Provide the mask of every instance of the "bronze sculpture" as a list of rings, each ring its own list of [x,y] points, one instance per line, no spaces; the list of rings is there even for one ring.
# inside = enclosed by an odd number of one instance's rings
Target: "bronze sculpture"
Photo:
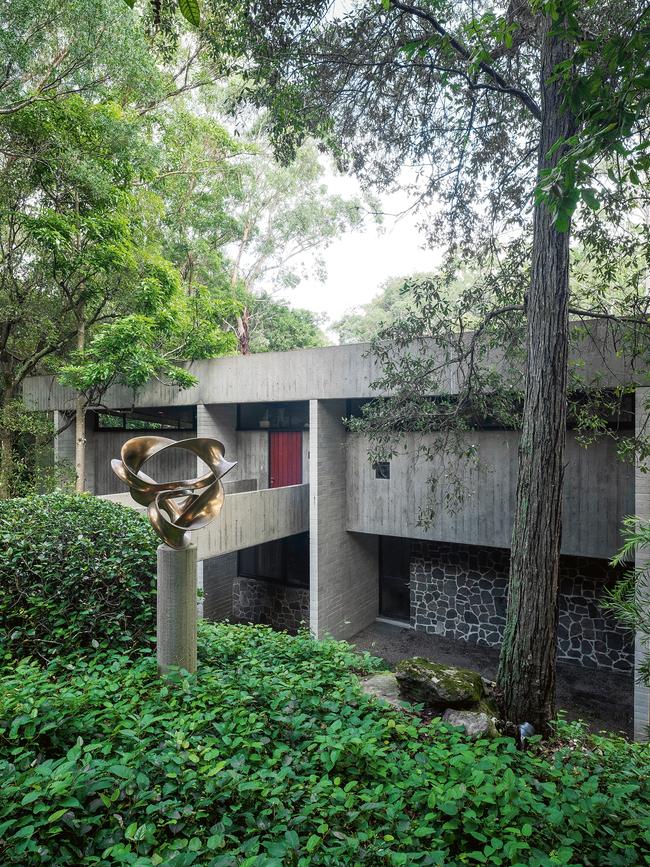
[[[110,461],[113,472],[129,487],[132,498],[141,505],[147,506],[149,520],[158,536],[169,546],[176,549],[186,548],[191,543],[188,531],[201,528],[211,522],[219,513],[224,503],[225,495],[221,480],[237,463],[225,461],[223,444],[215,439],[195,438],[178,441],[159,436],[139,436],[128,440],[121,448],[121,458]],[[140,470],[147,460],[167,449],[185,449],[191,451],[208,466],[209,472],[197,478],[159,483]]]

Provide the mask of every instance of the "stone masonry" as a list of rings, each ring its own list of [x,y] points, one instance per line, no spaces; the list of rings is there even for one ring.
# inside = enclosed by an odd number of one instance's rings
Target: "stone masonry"
[[[505,622],[508,582],[509,551],[502,549],[440,543],[414,542],[410,568],[411,582],[411,623],[418,630],[488,646],[496,646],[501,643]],[[605,588],[612,585],[620,575],[604,561],[577,557],[561,557],[560,614],[558,628],[558,658],[588,667],[631,672],[634,666],[633,635],[598,604]]]
[[[293,633],[309,625],[309,590],[246,577],[236,577],[233,583],[233,620],[246,623],[267,624],[278,630],[284,630]]]

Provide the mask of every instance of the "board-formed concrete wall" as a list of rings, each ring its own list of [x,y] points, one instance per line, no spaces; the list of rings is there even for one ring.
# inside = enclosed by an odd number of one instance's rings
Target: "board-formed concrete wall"
[[[304,532],[309,529],[309,485],[300,485],[255,491],[228,492],[241,483],[225,483],[226,493],[224,505],[218,518],[196,534],[199,560],[215,557],[249,547]],[[107,495],[106,499],[144,513],[146,509],[134,502],[128,493]]]
[[[237,574],[237,552],[227,554],[200,561],[201,567],[203,598],[203,618],[211,620],[222,620],[231,618],[233,610],[233,582]]]
[[[133,395],[132,390],[120,386],[109,389],[103,399],[107,407],[119,408],[133,405],[143,407],[179,405],[358,398],[378,396],[371,384],[382,374],[372,357],[369,344],[348,345],[241,356],[233,356],[194,362],[186,366],[198,381],[196,386],[183,390],[153,381]],[[626,368],[626,359],[617,353],[610,331],[599,322],[585,326],[585,336],[580,345],[572,348],[571,358],[576,362],[585,386],[593,377],[603,387],[637,380],[638,376]],[[23,397],[30,409],[52,410],[73,409],[75,392],[62,386],[52,377],[36,377],[26,380]],[[443,389],[450,394],[458,393],[460,371],[458,366],[449,364],[445,372]],[[410,349],[444,362],[433,341],[423,341]],[[512,375],[512,360],[496,349],[489,360],[490,367],[505,368]]]
[[[249,479],[255,480],[258,491],[269,487],[269,432],[265,430],[237,430],[237,404],[211,404],[197,406],[197,437],[213,437],[224,443],[227,458],[238,461],[238,466],[227,475],[230,480]],[[303,468],[302,483],[308,483],[309,439],[308,431],[302,432],[303,450],[302,460]],[[199,467],[203,466],[199,460]]]
[[[408,450],[391,459],[390,479],[377,479],[368,458],[368,440],[360,435],[348,434],[346,472],[348,480],[347,528],[354,531],[409,538],[509,548],[516,491],[519,434],[511,431],[477,431],[464,437],[478,446],[478,462],[466,459],[457,470],[457,459],[441,452],[432,463],[417,453],[415,436],[408,436]],[[573,435],[568,434],[562,554],[609,558],[619,549],[621,519],[634,510],[634,467],[617,459],[615,443],[606,438],[586,449],[577,444]],[[460,506],[455,512],[444,502],[447,470],[460,473],[465,496]],[[439,481],[433,500],[434,516],[432,523],[426,527],[419,525],[419,508],[428,501],[431,475]]]
[[[330,635],[336,638],[346,638],[355,634],[375,619],[378,612],[378,537],[346,532],[346,493],[345,429],[342,420],[345,415],[345,400],[310,401],[310,630],[318,637]]]
[[[126,491],[126,486],[112,471],[111,460],[119,458],[122,445],[134,437],[139,435],[137,431],[97,431],[93,429],[87,432],[87,453],[86,457],[87,471],[86,490],[99,495],[118,493]],[[158,481],[193,478],[196,471],[196,457],[191,453],[184,450],[171,449],[151,458],[146,464],[144,471]],[[192,438],[196,435],[192,432],[161,431],[160,435],[176,441]]]
[[[74,478],[75,462],[75,427],[73,418],[72,423],[54,438],[53,447],[53,457],[55,463],[64,465],[66,470],[70,470]],[[55,431],[63,427],[69,420],[63,412],[55,411],[53,415],[53,423]]]

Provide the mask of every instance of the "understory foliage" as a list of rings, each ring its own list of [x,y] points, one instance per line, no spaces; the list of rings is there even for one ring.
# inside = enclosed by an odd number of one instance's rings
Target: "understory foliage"
[[[650,562],[629,570],[623,580],[617,584],[611,594],[607,604],[610,610],[624,623],[635,630],[638,638],[645,642],[650,641]],[[633,516],[624,521],[624,544],[612,562],[616,565],[629,563],[635,556],[647,554],[650,549],[650,523]],[[650,658],[646,658],[639,664],[638,673],[645,683],[650,686]]]
[[[377,668],[378,660],[355,654],[348,644],[276,633],[268,628],[202,624],[199,675],[158,678],[152,652],[129,658],[116,650],[62,657],[43,668],[29,658],[5,667],[0,700],[0,862],[13,865],[192,865],[278,867],[285,865],[404,865],[507,864],[640,865],[650,858],[650,771],[648,747],[607,738],[588,739],[576,729],[559,726],[564,743],[519,752],[510,738],[472,743],[437,720],[425,725],[360,693],[355,671]]]
[[[154,588],[156,537],[145,519],[132,510],[91,496],[53,494],[0,501],[0,659],[10,660],[29,656],[46,662],[58,655],[93,647],[129,649],[143,644],[154,629]]]

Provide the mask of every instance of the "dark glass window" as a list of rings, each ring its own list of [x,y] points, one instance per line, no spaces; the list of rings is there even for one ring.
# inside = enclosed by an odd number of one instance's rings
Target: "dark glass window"
[[[238,404],[238,430],[283,430],[296,431],[305,429],[309,427],[309,404],[305,401],[298,402],[264,403]]]
[[[375,471],[375,479],[390,480],[390,462],[383,461],[381,462],[377,462],[372,465]]]
[[[119,410],[97,413],[95,414],[97,431],[114,431],[118,430],[137,431],[196,431],[196,406],[183,407],[151,408],[132,410]]]
[[[238,551],[238,574],[243,577],[249,577],[297,587],[309,587],[309,533],[304,533]]]
[[[411,544],[409,540],[392,537],[380,537],[379,562],[379,579],[380,615],[386,618],[408,622],[410,618],[410,566]]]

